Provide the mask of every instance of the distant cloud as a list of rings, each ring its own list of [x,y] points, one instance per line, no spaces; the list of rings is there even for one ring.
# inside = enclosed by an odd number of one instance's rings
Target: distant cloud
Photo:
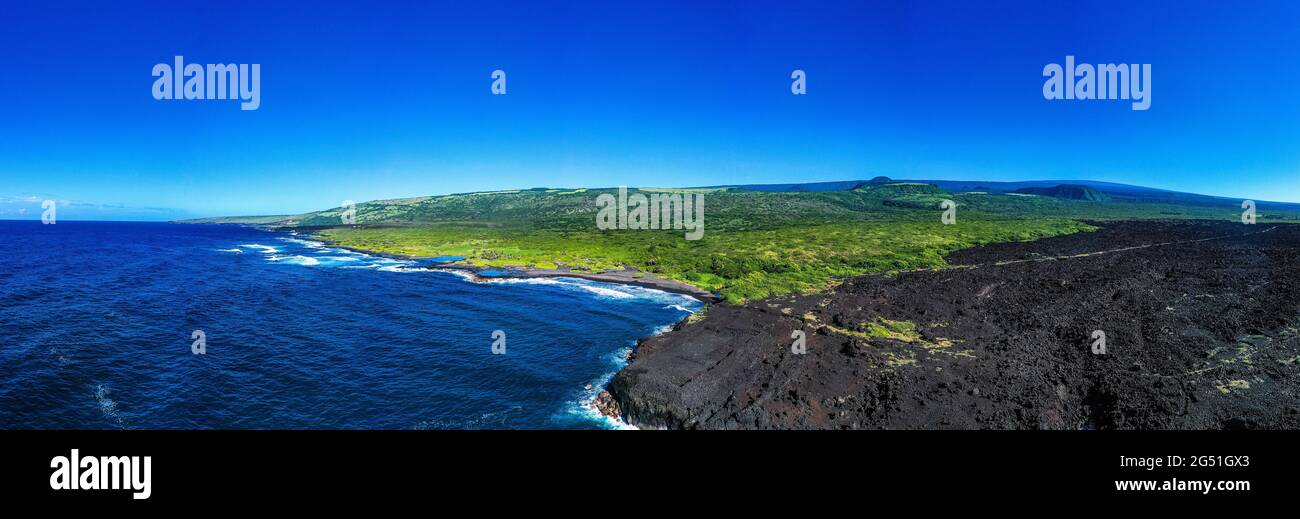
[[[192,217],[191,213],[179,209],[151,207],[133,207],[122,204],[88,202],[76,200],[69,200],[43,194],[20,194],[22,195],[0,196],[0,219],[38,219],[43,211],[41,204],[46,200],[55,200],[59,208],[59,220],[112,220],[135,221],[165,221]]]

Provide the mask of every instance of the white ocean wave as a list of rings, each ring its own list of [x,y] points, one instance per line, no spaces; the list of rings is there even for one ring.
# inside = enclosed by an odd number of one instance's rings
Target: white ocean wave
[[[409,264],[389,264],[387,265],[377,265],[377,270],[385,272],[413,273],[426,271],[424,269],[410,266]]]
[[[658,289],[633,285],[600,282],[574,278],[558,278],[599,294],[620,299],[635,299],[652,301],[667,306],[673,306],[687,312],[692,312],[701,308],[703,303],[688,295],[664,291]],[[611,291],[622,294],[616,297],[604,291]]]
[[[633,299],[638,297],[636,295],[620,290],[613,288],[608,288],[597,286],[579,285],[580,288],[601,296],[617,299]]]
[[[628,358],[632,351],[632,347],[628,346],[619,349],[605,356],[605,360],[611,369],[583,388],[579,393],[577,399],[568,403],[565,407],[565,412],[578,417],[583,420],[593,422],[607,429],[624,430],[634,430],[638,428],[618,419],[602,414],[596,406],[596,402],[599,396],[605,389],[614,376],[628,364]]]
[[[454,275],[470,282],[480,282],[478,278],[473,273],[460,269],[450,269],[436,268],[434,269],[427,269],[432,272],[440,272]]]
[[[447,268],[429,269],[415,266],[415,261],[373,256],[350,250],[327,247],[321,242],[281,236],[279,240],[308,249],[301,254],[296,254],[292,251],[281,252],[280,248],[263,244],[240,244],[241,248],[254,249],[266,254],[269,261],[306,266],[319,266],[331,268],[356,268],[398,273],[435,272],[450,273],[470,282],[481,283],[543,285],[585,292],[600,298],[615,300],[648,300],[682,312],[693,312],[702,308],[702,303],[690,296],[640,286],[565,277],[493,277],[479,276],[463,269]]]
[[[316,266],[320,265],[320,261],[316,258],[301,255],[285,256],[276,256],[275,255],[268,257],[268,260],[276,262],[282,262],[286,264],[290,264],[306,266]]]
[[[638,296],[621,289],[624,285],[604,284],[596,284],[575,278],[487,278],[485,282],[507,284],[550,285],[568,288],[582,290],[604,297],[614,299],[632,299]]]
[[[124,422],[122,416],[120,415],[118,403],[107,396],[113,391],[103,384],[97,384],[94,389],[92,395],[98,408],[104,416],[115,423],[118,428],[125,428]]]
[[[390,272],[408,272],[416,270],[407,268],[416,262],[369,255],[351,250],[329,247],[318,241],[283,236],[275,238],[285,243],[281,247],[257,243],[239,244],[240,248],[259,252],[265,255],[268,262],[313,267],[334,268],[372,269]],[[240,253],[245,251],[238,249],[221,249],[222,252]]]
[[[323,243],[317,241],[307,240],[296,238],[281,237],[280,240],[300,245],[311,248],[318,249],[325,247]]]
[[[244,248],[250,249],[254,249],[258,250],[264,254],[273,254],[279,252],[279,248],[272,246],[261,244],[240,244],[239,247]]]
[[[593,281],[579,278],[557,277],[482,277],[463,269],[443,268],[423,269],[423,270],[453,274],[467,281],[478,283],[536,285],[545,285],[574,290],[581,290],[604,298],[620,300],[647,300],[662,303],[667,308],[673,308],[688,313],[696,311],[702,307],[702,303],[690,296],[645,287],[608,282]]]

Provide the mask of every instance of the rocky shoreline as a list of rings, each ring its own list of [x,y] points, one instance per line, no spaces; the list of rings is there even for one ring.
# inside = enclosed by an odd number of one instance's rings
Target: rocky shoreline
[[[594,281],[637,286],[690,296],[706,304],[718,302],[722,299],[716,294],[681,281],[661,277],[635,269],[625,268],[621,270],[596,273],[583,271],[576,271],[568,266],[561,266],[556,269],[543,269],[519,265],[493,266],[481,266],[451,261],[441,264],[424,266],[428,269],[451,270],[463,272],[472,276],[475,281],[493,278],[531,278],[566,277]],[[378,252],[339,245],[310,235],[302,234],[303,238],[314,240],[331,247],[369,255],[402,260],[428,260],[432,258]],[[484,271],[493,271],[501,273],[491,276],[481,276]]]
[[[598,273],[575,272],[568,267],[562,267],[552,270],[527,267],[507,267],[506,270],[512,275],[520,277],[568,277],[603,282],[637,286],[690,296],[705,303],[714,303],[721,300],[718,295],[683,282],[661,277],[634,269],[628,269]]]

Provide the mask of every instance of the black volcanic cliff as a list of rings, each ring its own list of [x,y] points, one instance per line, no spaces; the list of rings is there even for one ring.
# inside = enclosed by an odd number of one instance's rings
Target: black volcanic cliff
[[[1141,429],[1300,428],[1300,330],[1296,319],[1300,301],[1300,227],[1198,222],[1120,222],[1095,232],[958,251],[947,258],[954,268],[851,279],[827,293],[711,307],[703,317],[641,342],[630,364],[611,381],[605,407],[618,410],[633,425],[674,428],[958,428]],[[791,353],[792,331],[807,333],[807,354]],[[1095,330],[1105,333],[1107,352],[1091,352]]]

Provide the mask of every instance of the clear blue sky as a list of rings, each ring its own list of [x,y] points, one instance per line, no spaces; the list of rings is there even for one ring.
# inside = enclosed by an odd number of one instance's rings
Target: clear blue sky
[[[172,2],[118,5],[29,2],[0,2],[0,218],[38,218],[40,198],[70,201],[60,218],[140,218],[301,212],[336,206],[342,201],[540,186],[668,186],[842,180],[884,175],[899,178],[1008,180],[1093,179],[1236,197],[1300,202],[1300,4],[1293,2],[762,2],[503,1],[499,2]],[[1062,62],[1068,53],[1087,63],[1152,63],[1153,95],[1150,111],[1131,111],[1126,101],[1051,102],[1042,98],[1043,65]],[[154,101],[152,65],[171,62],[176,54],[198,63],[261,63],[261,108],[247,112],[226,101]],[[808,73],[807,96],[790,95],[790,72],[798,67]],[[490,95],[491,70],[506,70],[508,95]]]

